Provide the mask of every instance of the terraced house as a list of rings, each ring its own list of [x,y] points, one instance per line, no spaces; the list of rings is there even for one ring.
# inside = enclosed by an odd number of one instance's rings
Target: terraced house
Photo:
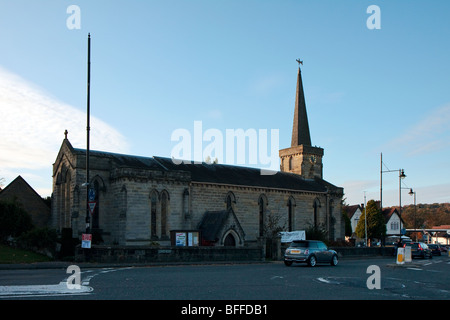
[[[285,231],[304,230],[312,226],[325,228],[330,239],[342,239],[344,234],[341,212],[342,189],[324,180],[322,159],[325,151],[311,143],[300,67],[298,73],[291,147],[279,151],[281,163],[279,172],[272,175],[261,175],[260,169],[220,164],[175,164],[169,157],[143,157],[90,150],[89,181],[86,180],[86,149],[73,148],[66,135],[53,166],[52,225],[60,230],[70,228],[74,237],[80,237],[86,230],[87,198],[86,182],[93,191],[91,200],[96,203],[92,211],[91,227],[94,233],[100,236],[104,244],[135,245],[146,245],[157,242],[161,245],[173,245],[175,232],[182,230],[198,231],[198,239],[194,239],[194,245],[237,246],[255,245],[276,227]]]

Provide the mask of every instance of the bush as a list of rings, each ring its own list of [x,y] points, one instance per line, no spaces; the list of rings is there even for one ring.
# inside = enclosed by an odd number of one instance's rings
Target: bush
[[[16,202],[8,202],[0,201],[0,241],[5,243],[10,236],[15,238],[19,236],[23,233],[31,230],[33,227],[31,216]]]
[[[306,235],[306,239],[311,240],[318,240],[322,241],[327,244],[328,244],[328,238],[327,234],[328,234],[324,226],[320,225],[319,226],[315,225],[316,226],[311,226],[305,230]]]
[[[54,253],[57,239],[57,234],[56,230],[43,227],[45,228],[35,228],[29,231],[22,233],[17,239],[17,243],[20,247],[28,249],[36,248],[37,249],[46,249],[50,250],[50,252]]]

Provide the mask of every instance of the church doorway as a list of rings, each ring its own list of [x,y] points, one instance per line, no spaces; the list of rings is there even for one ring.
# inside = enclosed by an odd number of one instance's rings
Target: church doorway
[[[231,234],[233,233],[228,233],[228,234],[225,238],[224,242],[224,246],[231,246],[235,247],[236,246],[236,242],[235,237]]]

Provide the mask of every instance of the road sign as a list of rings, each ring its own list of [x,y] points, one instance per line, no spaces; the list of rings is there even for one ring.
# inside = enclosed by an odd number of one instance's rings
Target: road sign
[[[90,214],[92,215],[95,209],[96,205],[96,201],[89,201],[88,203]]]
[[[95,194],[95,189],[90,188],[88,193],[89,199],[89,201],[93,201],[95,200],[96,192]]]

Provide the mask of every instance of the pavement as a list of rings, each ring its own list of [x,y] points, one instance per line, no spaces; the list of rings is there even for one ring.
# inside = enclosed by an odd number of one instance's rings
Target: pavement
[[[107,263],[85,262],[50,261],[48,262],[25,263],[17,264],[0,264],[0,270],[10,270],[33,269],[67,269],[71,265],[76,265],[81,268],[105,268],[136,267],[159,266],[170,266],[193,265],[197,265],[242,264],[261,264],[277,262],[280,261],[221,261],[187,262],[147,262],[125,263],[127,262],[119,263]]]

